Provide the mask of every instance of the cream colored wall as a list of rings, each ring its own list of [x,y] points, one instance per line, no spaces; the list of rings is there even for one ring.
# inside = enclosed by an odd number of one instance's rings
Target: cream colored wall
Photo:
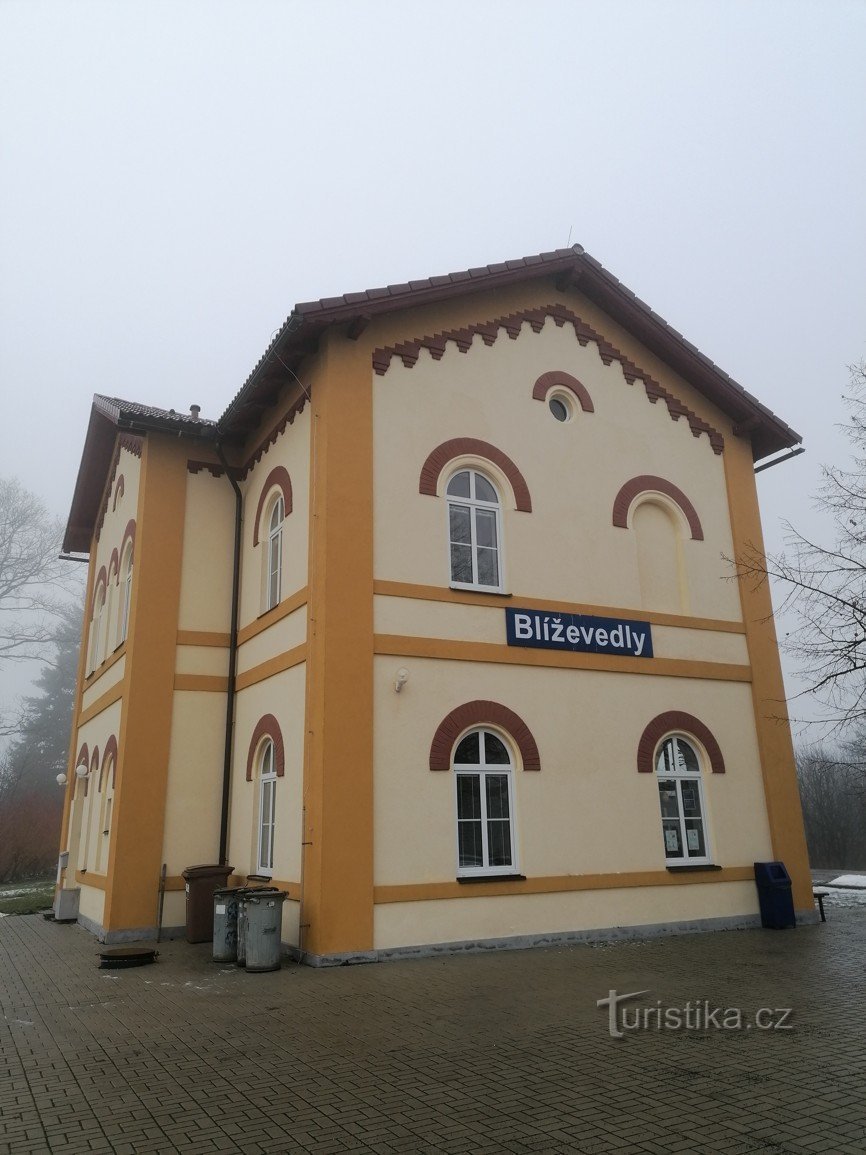
[[[480,606],[462,605],[383,595],[375,597],[375,629],[377,634],[482,642],[506,645],[506,638],[504,606]],[[749,661],[745,635],[709,630],[654,625],[651,630],[655,657],[706,661],[746,665]],[[634,617],[640,619],[640,610],[633,610]],[[512,599],[516,608],[520,608],[519,599]]]
[[[757,913],[757,898],[754,883],[732,882],[728,883],[600,890],[549,894],[382,904],[375,907],[375,948],[380,950],[422,944],[469,941],[513,936],[675,923],[701,919],[747,916]]]
[[[673,422],[663,401],[651,405],[641,384],[628,385],[617,362],[605,367],[594,343],[581,348],[570,325],[559,328],[549,318],[538,335],[525,323],[516,341],[503,334],[490,348],[477,337],[465,355],[451,342],[438,362],[424,349],[412,369],[394,357],[385,376],[374,376],[375,576],[379,579],[445,586],[449,584],[445,502],[418,492],[420,470],[430,451],[446,440],[464,435],[488,441],[510,456],[525,477],[532,497],[533,513],[515,511],[510,491],[504,488],[505,589],[513,594],[636,609],[643,607],[634,532],[612,526],[612,504],[622,484],[639,474],[660,475],[681,488],[693,502],[704,528],[705,541],[683,541],[683,560],[689,576],[689,612],[696,616],[739,620],[739,594],[721,557],[732,553],[723,464],[705,435],[695,439],[685,419]],[[544,403],[532,399],[532,387],[540,374],[555,369],[573,373],[589,390],[596,412],[588,414],[576,407],[573,421],[557,423]],[[710,407],[663,367],[656,372],[662,383],[703,413]],[[481,320],[496,313],[479,301],[471,318]],[[635,361],[650,368],[654,359],[636,350]],[[587,303],[571,303],[578,313],[588,314]],[[616,327],[597,322],[602,332]]]
[[[241,485],[244,496],[244,516],[240,606],[240,626],[245,626],[257,619],[263,612],[263,556],[267,541],[267,533],[260,530],[259,546],[253,546],[255,516],[260,494],[270,472],[277,466],[282,466],[289,472],[292,488],[292,512],[286,517],[283,528],[282,595],[283,600],[307,584],[309,512],[310,438],[310,405],[304,409],[265,452]]]
[[[225,476],[215,477],[203,468],[199,473],[187,475],[186,498],[186,512],[183,531],[183,554],[178,628],[182,630],[228,632],[230,627],[231,589],[232,585],[235,499],[233,489]]]
[[[283,737],[285,753],[285,775],[277,781],[274,867],[273,877],[281,881],[297,882],[301,876],[302,782],[304,747],[305,663],[238,692],[236,700],[235,738],[229,836],[229,858],[238,874],[254,873],[257,843],[258,789],[254,774],[253,781],[247,782],[245,777],[248,753],[255,726],[264,715],[271,714],[278,720]]]
[[[429,771],[429,747],[439,723],[456,706],[482,697],[515,710],[536,737],[542,764],[541,772],[514,771],[517,869],[529,877],[654,870],[665,868],[655,776],[636,772],[637,747],[644,728],[655,716],[672,708],[692,713],[707,725],[720,743],[727,768],[726,775],[703,774],[711,858],[720,866],[742,866],[771,854],[749,684],[542,668],[511,667],[484,663],[379,657],[375,661],[375,881],[377,885],[446,881],[456,878],[456,808],[452,773]],[[396,666],[406,666],[410,678],[400,695],[393,692]]]
[[[89,779],[87,797],[76,799],[74,804],[78,809],[69,828],[66,848],[70,853],[69,864],[66,874],[66,886],[76,885],[74,879],[75,871],[84,868],[80,830],[87,829],[89,850],[86,866],[93,871],[96,861],[96,843],[101,796],[97,789],[98,779],[98,775]],[[86,742],[91,760],[95,746],[99,749],[101,768],[107,740],[112,736],[119,739],[121,709],[122,703],[117,701],[77,730],[75,745],[76,756],[82,745]],[[67,789],[74,791],[78,782],[73,774]]]
[[[302,606],[240,646],[238,656],[238,673],[243,673],[274,656],[302,644],[306,639],[306,624],[307,614],[306,607]]]
[[[191,674],[227,677],[228,671],[228,647],[202,646],[181,645],[177,647],[176,670],[177,674]]]
[[[108,499],[103,522],[95,549],[91,551],[91,564],[94,574],[98,574],[103,565],[108,572],[113,550],[120,551],[124,532],[129,521],[136,520],[141,468],[141,459],[127,449],[121,448]],[[117,634],[119,603],[119,589],[117,585],[117,574],[113,573],[112,615],[108,625],[108,639],[104,650],[105,658],[109,658],[117,647]],[[120,475],[124,477],[124,489],[117,501],[116,508],[112,508],[114,494]],[[92,685],[100,676],[97,668],[88,682]],[[87,606],[86,610],[89,623],[92,606]],[[88,630],[88,643],[91,634]]]
[[[82,696],[82,709],[86,710],[103,695],[124,679],[126,664],[126,658],[125,654],[108,667],[103,667],[103,672],[95,671],[95,675],[84,690]]]
[[[103,925],[105,894],[103,890],[80,884],[79,913],[99,926]]]
[[[174,691],[163,845],[163,858],[170,876],[178,875],[189,865],[218,862],[225,721],[225,694],[193,691]]]

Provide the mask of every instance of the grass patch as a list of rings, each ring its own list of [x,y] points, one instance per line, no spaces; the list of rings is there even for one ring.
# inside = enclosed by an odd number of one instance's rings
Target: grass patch
[[[36,913],[52,906],[54,897],[54,881],[42,883],[37,887],[27,889],[26,893],[12,896],[7,898],[0,893],[0,914],[11,915],[19,915]]]

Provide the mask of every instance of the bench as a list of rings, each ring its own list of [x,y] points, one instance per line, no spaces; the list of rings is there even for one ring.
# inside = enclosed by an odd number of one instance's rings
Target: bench
[[[817,901],[819,909],[821,921],[826,922],[824,907],[824,899],[831,893],[827,888],[815,887],[813,890],[813,898]]]

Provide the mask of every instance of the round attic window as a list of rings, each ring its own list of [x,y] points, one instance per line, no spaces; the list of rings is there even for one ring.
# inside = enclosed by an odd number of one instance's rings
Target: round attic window
[[[571,416],[571,408],[567,401],[560,395],[552,395],[548,401],[548,408],[556,420],[560,422],[567,422]]]

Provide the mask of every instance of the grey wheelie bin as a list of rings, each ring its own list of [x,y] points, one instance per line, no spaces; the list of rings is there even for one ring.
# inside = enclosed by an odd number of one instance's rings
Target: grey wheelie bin
[[[239,968],[246,965],[247,939],[247,902],[251,896],[258,895],[279,893],[278,888],[267,886],[242,887],[238,891],[236,953],[233,960]]]
[[[792,894],[792,883],[784,863],[778,862],[758,862],[754,863],[755,877],[758,893],[762,928],[781,929],[796,927],[796,922]]]
[[[253,972],[264,972],[279,969],[281,965],[281,939],[282,907],[288,892],[271,891],[251,894],[244,900],[246,926],[245,931],[245,965],[247,970]]]

